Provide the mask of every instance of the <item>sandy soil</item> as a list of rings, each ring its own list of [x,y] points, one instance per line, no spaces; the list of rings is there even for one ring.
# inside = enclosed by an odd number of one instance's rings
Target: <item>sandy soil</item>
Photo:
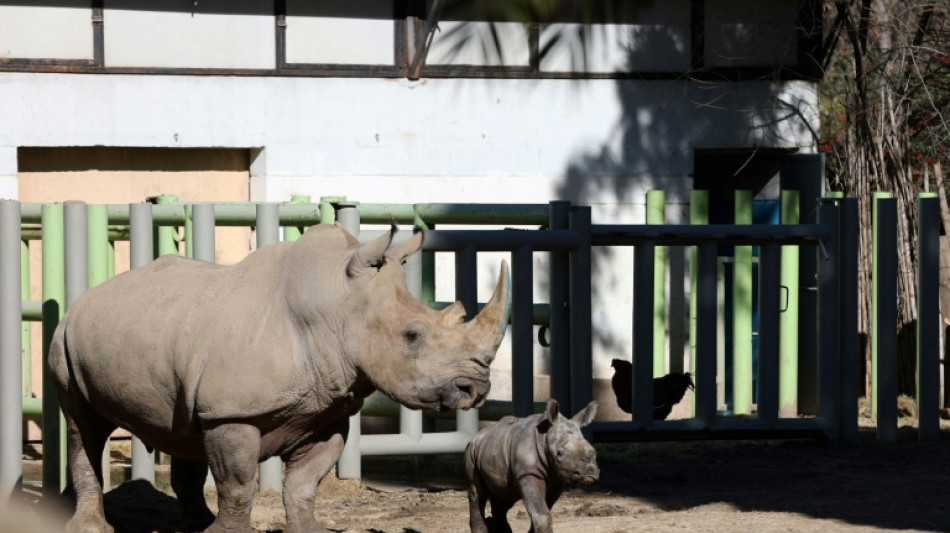
[[[620,444],[596,445],[603,478],[595,485],[567,492],[554,508],[554,522],[557,532],[657,532],[704,531],[727,532],[852,532],[907,531],[950,532],[950,422],[944,420],[942,441],[935,443],[918,443],[911,427],[902,427],[900,443],[888,445],[878,443],[869,429],[864,429],[859,445],[845,446],[809,441]],[[365,461],[363,482],[327,478],[322,487],[316,518],[322,525],[336,532],[411,533],[468,531],[468,511],[460,458],[441,456],[437,458],[374,459]],[[180,517],[174,497],[144,482],[127,482],[106,495],[106,513],[117,532],[177,532]],[[259,532],[281,532],[285,522],[279,495],[260,495],[255,502],[252,522]],[[60,518],[48,511],[35,490],[26,488],[23,508],[58,525]],[[530,524],[520,503],[508,514],[514,531],[528,531]],[[215,494],[210,491],[207,499],[214,510]],[[869,428],[874,422],[864,417],[861,424]],[[902,425],[912,426],[911,418],[903,418]],[[16,531],[1,526],[0,533]]]

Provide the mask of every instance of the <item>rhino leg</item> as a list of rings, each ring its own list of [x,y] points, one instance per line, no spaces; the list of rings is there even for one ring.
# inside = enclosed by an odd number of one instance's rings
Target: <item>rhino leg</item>
[[[216,484],[218,496],[218,515],[215,521],[205,532],[209,533],[238,532],[252,533],[251,520],[251,510],[256,487],[255,480],[260,450],[260,432],[256,427],[246,424],[231,423],[218,425],[207,429],[204,435],[205,450]]]
[[[531,532],[536,533],[553,533],[553,527],[551,515],[547,502],[545,481],[536,477],[526,476],[519,479],[519,484],[521,491],[524,504],[532,525]]]
[[[323,532],[327,530],[317,525],[314,515],[315,498],[320,481],[325,477],[337,462],[342,452],[349,425],[349,419],[345,418],[340,422],[328,429],[318,441],[303,447],[285,458],[286,466],[283,490],[283,498],[287,519],[286,533]]]
[[[209,509],[204,497],[204,485],[207,477],[208,467],[206,463],[201,461],[195,461],[172,457],[171,462],[171,485],[178,499],[182,514],[184,531],[199,531],[209,526],[214,520],[214,516]]]
[[[476,477],[470,482],[468,489],[468,493],[470,520],[470,531],[473,533],[488,533],[489,529],[486,521],[485,510],[487,499],[485,488],[478,478],[476,473]],[[470,475],[470,480],[474,477]]]
[[[513,505],[510,500],[497,497],[490,497],[491,511],[491,515],[489,523],[491,533],[511,533],[511,528],[506,515]]]
[[[112,533],[113,529],[105,519],[103,502],[101,456],[106,442],[114,427],[88,408],[79,410],[71,404],[63,402],[71,407],[67,411],[67,442],[69,458],[69,471],[73,489],[76,496],[76,512],[65,528],[68,533]]]
[[[115,426],[97,413],[82,395],[72,373],[64,337],[64,327],[63,323],[55,332],[49,355],[49,364],[60,404],[67,417],[67,440],[69,477],[76,497],[76,511],[66,527],[67,532],[96,533],[110,533],[114,530],[105,519],[103,502],[102,483],[103,478],[101,457],[106,442]]]

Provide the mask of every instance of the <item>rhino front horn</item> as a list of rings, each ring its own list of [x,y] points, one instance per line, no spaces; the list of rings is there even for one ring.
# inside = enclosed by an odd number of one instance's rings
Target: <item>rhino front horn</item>
[[[509,321],[510,305],[510,278],[507,261],[502,260],[499,278],[492,296],[486,305],[473,320],[474,324],[487,335],[494,333],[496,350],[504,335]]]

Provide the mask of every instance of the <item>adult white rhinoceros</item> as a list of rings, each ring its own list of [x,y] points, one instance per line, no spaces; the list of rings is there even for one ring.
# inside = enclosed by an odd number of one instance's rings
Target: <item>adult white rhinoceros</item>
[[[440,311],[431,310],[408,293],[401,264],[421,247],[424,234],[419,230],[404,244],[391,246],[395,229],[365,246],[337,226],[314,226],[299,241],[263,247],[235,266],[219,266],[169,255],[90,290],[76,300],[56,331],[48,361],[68,423],[70,471],[78,508],[68,526],[69,531],[111,532],[103,511],[100,457],[106,439],[116,426],[130,430],[145,443],[172,456],[171,482],[189,528],[211,531],[249,531],[257,462],[278,455],[286,462],[283,493],[288,533],[320,531],[313,514],[317,485],[338,460],[348,428],[348,417],[359,410],[365,397],[376,390],[411,408],[465,409],[479,405],[490,390],[489,368],[504,334],[508,316],[508,275],[505,263],[492,298],[479,315],[467,323],[460,302]],[[219,511],[216,520],[206,506],[202,489],[209,465],[217,486]]]

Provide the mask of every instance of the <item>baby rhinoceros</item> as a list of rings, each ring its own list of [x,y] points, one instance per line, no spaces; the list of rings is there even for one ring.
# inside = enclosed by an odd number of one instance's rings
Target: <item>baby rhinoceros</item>
[[[580,429],[592,421],[599,405],[594,401],[570,419],[560,415],[557,401],[552,399],[547,402],[546,412],[522,418],[506,417],[476,434],[465,451],[465,468],[469,482],[468,491],[470,514],[470,528],[473,533],[484,533],[490,531],[511,531],[506,518],[507,512],[519,499],[523,499],[534,533],[549,533],[553,531],[550,511],[568,483],[591,484],[599,479],[599,471],[593,446],[585,440]],[[491,530],[485,515],[486,504],[491,501]]]

